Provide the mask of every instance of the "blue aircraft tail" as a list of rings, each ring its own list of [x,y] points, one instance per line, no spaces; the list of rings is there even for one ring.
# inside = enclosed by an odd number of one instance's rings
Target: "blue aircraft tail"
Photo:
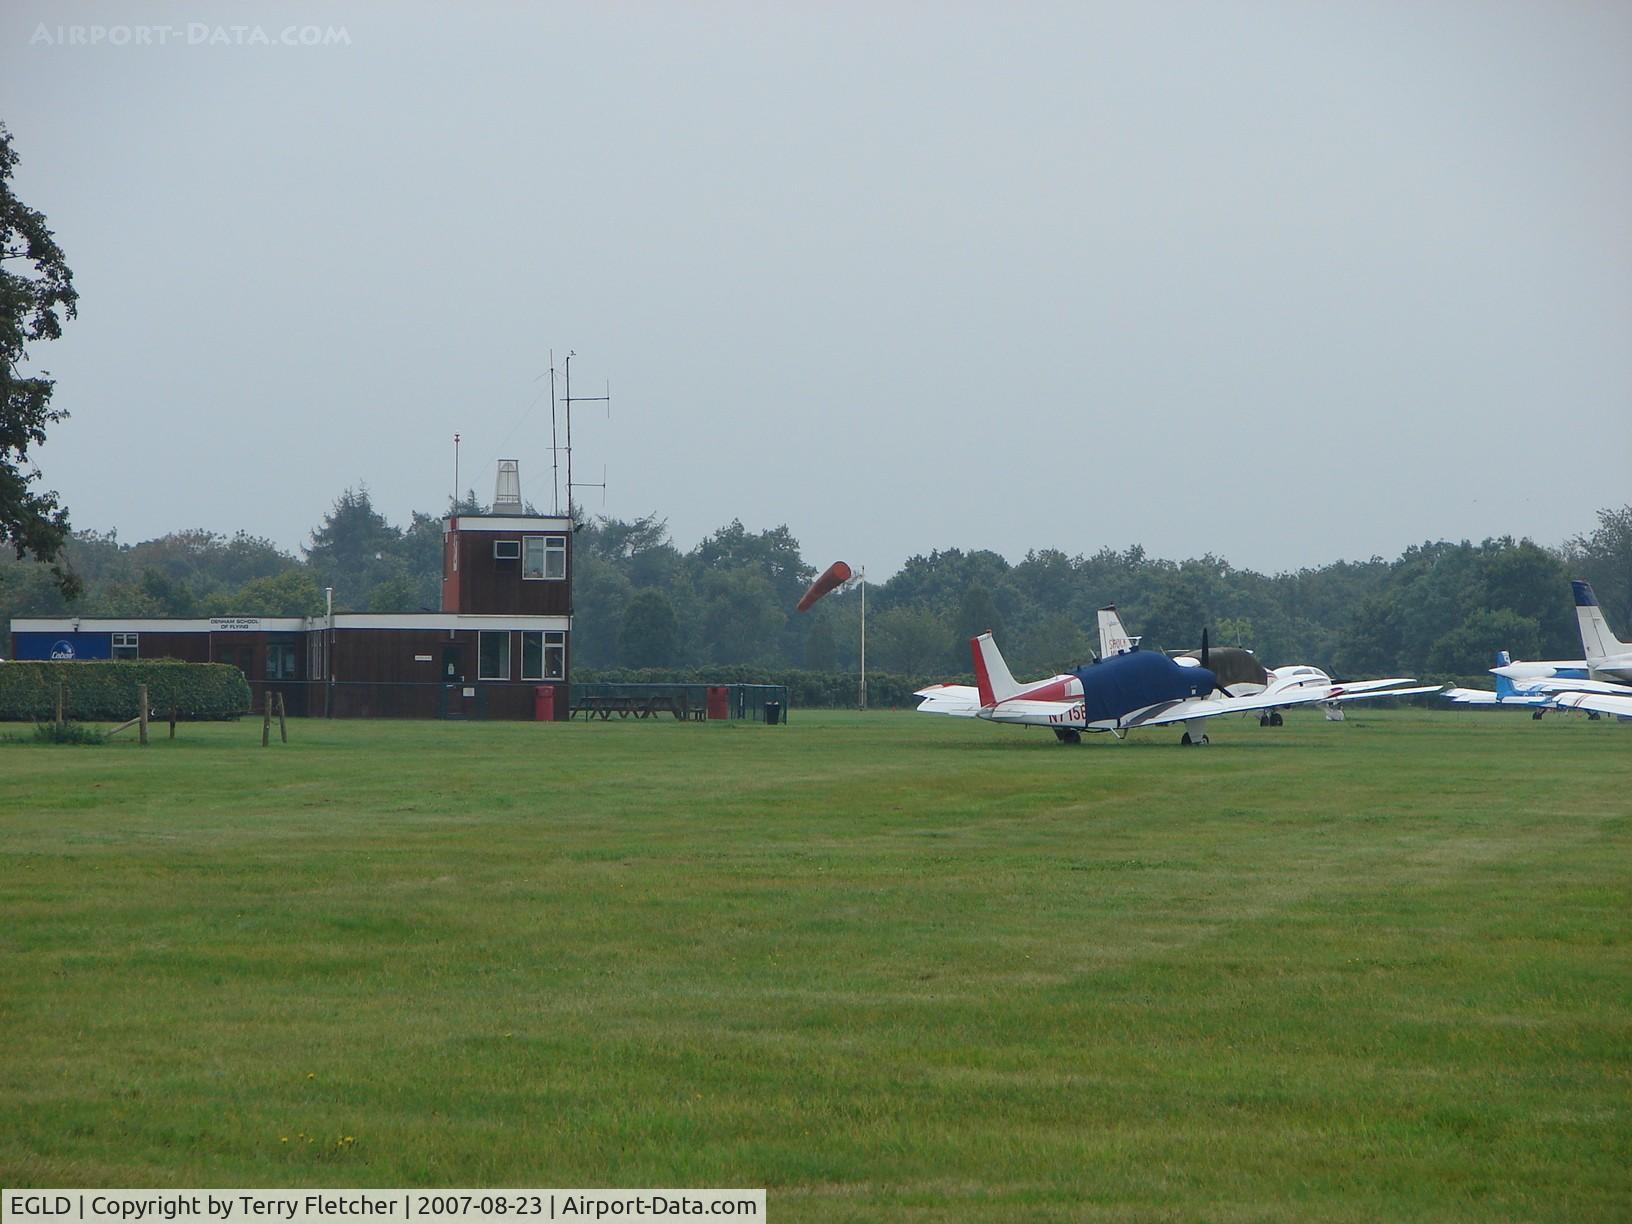
[[[1495,690],[1498,701],[1510,700],[1517,695],[1516,686],[1510,678],[1501,674],[1495,674]],[[1498,650],[1495,655],[1497,668],[1508,666],[1511,662],[1510,652],[1504,650]]]

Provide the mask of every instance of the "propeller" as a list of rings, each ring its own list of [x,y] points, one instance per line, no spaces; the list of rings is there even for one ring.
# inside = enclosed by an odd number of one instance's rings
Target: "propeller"
[[[1200,655],[1201,668],[1211,671],[1210,662],[1209,637],[1208,629],[1204,627],[1202,633]],[[1215,691],[1221,692],[1227,697],[1235,696],[1226,686],[1218,682],[1215,675]]]

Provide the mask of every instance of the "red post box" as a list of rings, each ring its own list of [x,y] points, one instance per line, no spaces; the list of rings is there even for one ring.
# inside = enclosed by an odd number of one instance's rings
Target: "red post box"
[[[554,721],[555,685],[541,685],[534,688],[534,715],[535,721]]]
[[[709,720],[725,720],[729,718],[729,689],[725,686],[708,686],[707,691],[707,716]]]

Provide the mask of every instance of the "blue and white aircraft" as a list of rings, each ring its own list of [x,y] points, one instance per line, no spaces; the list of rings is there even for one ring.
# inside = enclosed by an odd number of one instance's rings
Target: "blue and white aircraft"
[[[1496,653],[1496,666],[1490,669],[1495,678],[1495,691],[1459,688],[1447,688],[1440,697],[1455,704],[1486,706],[1513,706],[1533,709],[1533,717],[1539,719],[1547,709],[1555,709],[1554,699],[1558,693],[1538,688],[1538,681],[1576,674],[1585,679],[1584,661],[1578,670],[1571,661],[1544,661],[1513,663],[1508,651],[1503,650]]]
[[[1347,681],[1340,685],[1326,672],[1309,664],[1293,664],[1267,669],[1246,650],[1228,647],[1212,651],[1213,670],[1227,681],[1227,693],[1232,696],[1292,693],[1315,689],[1335,690],[1335,694],[1323,699],[1330,719],[1342,720],[1341,707],[1348,702],[1388,696],[1402,696],[1439,691],[1440,685],[1414,686],[1414,678],[1395,678]],[[1098,609],[1098,625],[1102,659],[1112,657],[1137,645],[1142,640],[1129,634],[1113,604]],[[1260,716],[1260,726],[1280,726],[1283,722],[1278,706],[1266,706]],[[1196,651],[1173,656],[1182,667],[1196,664]],[[1307,703],[1288,701],[1286,705]]]
[[[1575,580],[1571,582],[1585,659],[1560,660],[1513,662],[1506,651],[1497,652],[1497,666],[1490,670],[1496,678],[1495,692],[1457,688],[1445,691],[1444,698],[1459,704],[1533,707],[1532,717],[1539,720],[1548,709],[1574,709],[1586,711],[1592,719],[1607,713],[1622,718],[1632,718],[1632,644],[1619,640],[1610,632],[1590,582]]]
[[[1140,650],[1137,646],[1066,673],[1025,685],[1015,681],[989,632],[970,640],[977,685],[936,685],[919,691],[919,712],[1049,727],[1064,742],[1078,743],[1083,732],[1108,732],[1120,739],[1126,731],[1142,727],[1185,723],[1182,745],[1208,744],[1204,720],[1222,715],[1333,701],[1344,695],[1343,685],[1330,685],[1234,697],[1209,668],[1210,656],[1204,632],[1200,661],[1184,665],[1157,652]]]

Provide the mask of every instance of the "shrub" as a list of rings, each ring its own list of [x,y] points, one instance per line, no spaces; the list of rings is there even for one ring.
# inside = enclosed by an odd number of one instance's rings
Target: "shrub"
[[[108,741],[105,733],[79,723],[64,723],[46,722],[36,724],[31,737],[20,742],[100,746]]]
[[[184,720],[216,720],[236,717],[249,710],[250,689],[241,672],[231,665],[139,660],[135,661],[13,661],[0,664],[0,720],[55,720],[59,684],[65,690],[65,718],[95,721],[122,721],[136,715],[138,685],[147,684],[150,708],[165,715],[174,708]]]

